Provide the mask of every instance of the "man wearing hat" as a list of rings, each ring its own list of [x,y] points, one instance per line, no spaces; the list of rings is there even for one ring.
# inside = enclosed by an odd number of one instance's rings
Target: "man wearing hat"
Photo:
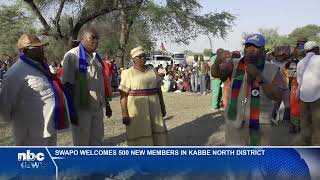
[[[121,82],[119,88],[121,96],[121,103],[123,122],[126,126],[127,134],[127,144],[130,146],[163,146],[168,145],[167,129],[163,118],[166,114],[166,112],[161,89],[162,81],[158,74],[154,69],[145,65],[146,61],[144,49],[140,46],[131,50],[131,56],[133,60],[134,66],[121,72]]]
[[[104,122],[103,124],[104,115],[103,108],[106,107],[106,116],[111,118],[112,112],[109,103],[111,99],[111,90],[108,75],[102,59],[96,51],[98,44],[98,35],[95,29],[91,28],[83,29],[80,34],[81,40],[80,44],[66,53],[63,62],[63,67],[62,80],[65,86],[70,92],[74,98],[75,107],[78,115],[78,122],[75,122],[72,128],[73,142],[75,146],[99,146],[103,144],[104,132]]]
[[[20,38],[16,46],[19,50],[19,55],[20,59],[10,68],[6,74],[0,87],[0,119],[8,121],[12,124],[15,145],[24,146],[45,146],[56,145],[57,139],[57,131],[68,128],[69,126],[69,121],[75,121],[74,111],[71,100],[57,77],[51,74],[48,66],[45,61],[43,46],[47,44],[42,42],[37,36],[29,33],[25,33]]]
[[[244,57],[240,59],[234,59],[231,61],[225,61],[224,56],[217,57],[216,61],[212,67],[212,77],[219,78],[224,81],[229,77],[231,81],[230,84],[229,98],[225,116],[226,122],[226,145],[277,145],[275,141],[279,137],[273,137],[274,132],[271,126],[272,111],[273,105],[272,100],[281,101],[282,97],[282,91],[286,89],[285,83],[279,72],[279,70],[276,66],[265,60],[265,52],[264,48],[265,44],[265,40],[263,36],[259,34],[253,34],[246,37],[244,52]],[[224,65],[224,63],[229,63],[229,65]],[[220,68],[223,67],[232,67],[230,68]]]
[[[320,144],[320,98],[320,84],[319,80],[320,74],[320,52],[319,45],[314,41],[309,41],[303,46],[306,52],[306,56],[298,63],[297,68],[298,96],[302,102],[301,129],[301,133],[303,140],[304,145],[312,145],[319,146]]]

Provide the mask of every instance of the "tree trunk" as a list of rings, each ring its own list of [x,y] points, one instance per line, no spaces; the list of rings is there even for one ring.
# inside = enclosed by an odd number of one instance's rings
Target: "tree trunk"
[[[121,25],[121,32],[119,42],[119,46],[117,51],[116,60],[118,63],[119,61],[122,68],[127,68],[127,63],[129,61],[124,59],[126,51],[126,46],[128,42],[130,31],[131,28],[133,23],[133,20],[129,20],[128,15],[128,13],[122,10],[121,13],[120,17]]]
[[[116,56],[116,62],[120,62],[121,67],[123,68],[127,68],[129,60],[123,59],[125,58],[126,48],[128,41],[132,25],[133,25],[134,21],[138,14],[141,6],[142,6],[143,0],[140,0],[136,3],[135,8],[128,10],[124,8],[123,1],[119,1],[120,16],[121,28],[121,32],[119,40],[119,45]]]

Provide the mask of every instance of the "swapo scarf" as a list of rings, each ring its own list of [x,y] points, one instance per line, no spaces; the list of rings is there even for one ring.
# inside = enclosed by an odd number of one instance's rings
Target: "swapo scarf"
[[[86,58],[86,51],[81,42],[79,46],[80,51],[79,64],[79,74],[80,94],[80,108],[83,109],[88,109],[89,105],[89,94],[87,78],[87,70],[88,64]],[[98,60],[102,67],[102,72],[104,80],[105,94],[105,101],[106,103],[112,100],[111,99],[112,94],[108,76],[107,73],[106,68],[101,57],[100,57],[98,53],[97,52],[96,56]]]
[[[50,84],[54,94],[55,103],[54,108],[54,120],[55,128],[56,130],[60,130],[65,129],[69,127],[69,121],[73,122],[76,119],[73,103],[72,97],[70,96],[64,88],[59,78],[51,73],[48,66],[46,64],[42,64],[28,59],[24,55],[20,54],[20,59],[27,64],[38,70],[46,76]]]
[[[250,93],[251,91],[250,112],[249,122],[250,136],[250,145],[259,145],[260,143],[259,124],[260,96],[260,88],[259,84],[256,80],[252,80],[254,81],[251,81],[251,88]],[[235,119],[236,121],[237,111],[237,106],[238,98],[243,80],[245,74],[246,66],[244,58],[242,58],[239,62],[236,69],[236,72],[232,86],[231,96],[231,100],[229,102],[229,109],[227,113],[229,119],[234,121]],[[263,63],[261,63],[256,67],[262,72],[264,68],[264,60]]]

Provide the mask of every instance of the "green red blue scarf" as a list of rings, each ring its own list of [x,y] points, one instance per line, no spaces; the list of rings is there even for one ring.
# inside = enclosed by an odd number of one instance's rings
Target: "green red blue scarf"
[[[86,51],[82,43],[80,43],[79,48],[80,53],[79,62],[79,74],[80,94],[80,108],[83,109],[88,109],[89,105],[89,92],[87,78],[87,70],[88,64],[86,58]],[[106,68],[101,57],[100,57],[98,53],[96,53],[96,56],[98,60],[102,67],[102,72],[104,81],[105,93],[105,101],[106,103],[110,101],[111,101],[112,94],[108,76],[107,73]]]
[[[50,84],[54,94],[55,105],[54,106],[54,120],[55,128],[56,130],[60,130],[65,129],[69,127],[69,122],[71,122],[75,120],[76,116],[75,117],[75,112],[73,104],[73,100],[72,98],[67,92],[64,88],[59,78],[51,73],[49,69],[48,65],[39,63],[34,61],[30,60],[22,54],[20,54],[20,59],[27,64],[38,70],[44,74],[47,78]]]
[[[259,84],[256,80],[252,80],[254,81],[251,81],[251,91],[250,89],[251,94],[250,109],[249,126],[250,132],[249,131],[250,137],[250,145],[254,146],[256,145],[260,145],[259,121],[260,107],[260,88]],[[245,59],[243,57],[239,62],[236,69],[236,73],[233,81],[231,93],[231,99],[229,102],[229,108],[227,113],[228,119],[232,120],[236,120],[237,112],[237,106],[238,98],[243,80],[244,78],[246,67]],[[257,67],[262,73],[264,66],[264,62],[259,65],[257,65]]]

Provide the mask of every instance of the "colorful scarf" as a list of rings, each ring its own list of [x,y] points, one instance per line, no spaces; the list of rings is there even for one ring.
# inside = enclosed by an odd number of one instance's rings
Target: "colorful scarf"
[[[87,78],[87,70],[88,64],[86,58],[86,51],[81,42],[79,46],[80,51],[79,64],[79,74],[80,94],[80,108],[83,109],[88,109],[89,105],[89,92]],[[106,68],[101,57],[100,57],[98,53],[96,53],[96,56],[98,60],[102,67],[102,72],[104,81],[105,93],[105,101],[106,103],[110,101],[111,101],[112,94],[108,76],[107,73]]]
[[[260,143],[259,125],[260,95],[260,90],[259,83],[255,80],[254,79],[251,83],[251,95],[250,110],[249,125],[250,133],[249,131],[250,137],[250,145],[254,146],[255,145],[259,145]],[[244,58],[242,58],[239,62],[236,69],[236,73],[233,81],[231,93],[231,99],[229,102],[229,108],[227,113],[228,119],[232,120],[236,120],[237,112],[237,106],[238,98],[243,80],[245,74],[246,66]],[[262,72],[264,68],[264,60],[263,63],[261,63],[256,67]]]
[[[52,88],[54,95],[55,102],[54,111],[54,120],[55,128],[56,130],[60,130],[65,129],[69,127],[69,121],[73,122],[74,121],[76,120],[75,112],[73,104],[73,100],[72,98],[67,92],[64,88],[59,78],[51,73],[49,69],[48,65],[39,63],[28,59],[24,55],[20,54],[20,59],[27,64],[38,70],[44,74],[47,78]]]

